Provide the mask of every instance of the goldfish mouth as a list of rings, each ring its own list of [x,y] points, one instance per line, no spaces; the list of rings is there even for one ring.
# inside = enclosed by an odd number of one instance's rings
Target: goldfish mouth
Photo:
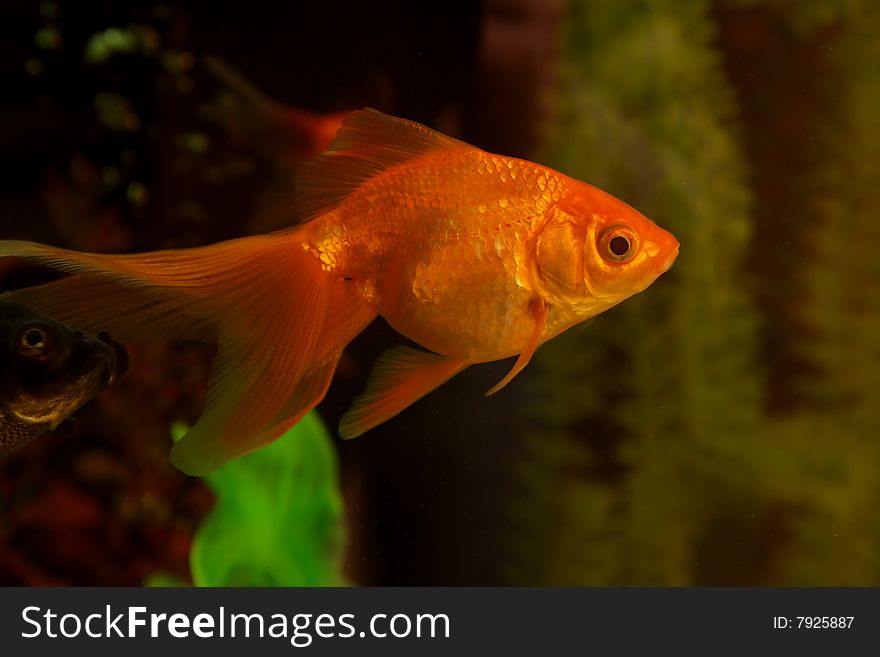
[[[671,250],[659,261],[658,274],[662,274],[668,271],[674,263],[679,253],[679,244],[676,243],[675,247]]]

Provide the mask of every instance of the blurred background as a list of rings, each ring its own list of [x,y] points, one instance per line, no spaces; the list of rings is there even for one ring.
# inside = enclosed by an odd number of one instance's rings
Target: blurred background
[[[386,424],[351,442],[339,442],[334,428],[378,355],[400,338],[380,319],[352,344],[322,405],[305,448],[268,459],[288,484],[255,492],[282,479],[228,474],[204,481],[186,477],[167,463],[172,434],[199,417],[212,349],[195,343],[130,345],[133,371],[62,427],[0,462],[0,585],[139,585],[160,576],[170,582],[407,585],[880,585],[880,81],[880,8],[872,0],[496,0],[426,4],[387,0],[344,3],[89,2],[6,0],[0,69],[6,92],[0,108],[0,237],[35,240],[87,251],[123,252],[198,245],[289,225],[296,166],[323,147],[343,111],[367,105],[429,125],[488,150],[535,160],[606,189],[673,232],[682,244],[678,263],[647,292],[544,345],[527,370],[499,395],[482,396],[508,369],[509,362],[473,367]],[[262,535],[258,550],[233,541],[221,550],[240,576],[224,579],[204,555],[224,536]],[[0,288],[12,289],[52,279],[52,273],[0,260]],[[307,546],[278,576],[249,579],[246,573],[289,560],[291,544]],[[272,531],[249,531],[252,520]]]

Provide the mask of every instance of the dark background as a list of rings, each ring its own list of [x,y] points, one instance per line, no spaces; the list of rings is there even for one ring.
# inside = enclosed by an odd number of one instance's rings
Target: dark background
[[[0,108],[0,235],[86,250],[129,251],[194,246],[286,224],[293,162],[308,154],[280,150],[262,114],[216,115],[216,97],[227,88],[204,65],[206,55],[217,56],[275,102],[326,114],[367,105],[421,122],[495,152],[539,159],[547,126],[556,116],[545,100],[564,74],[560,42],[569,15],[564,1],[490,0],[431,4],[408,2],[5,2],[0,65],[5,97]],[[132,374],[78,413],[76,421],[0,462],[0,585],[136,585],[158,570],[188,578],[187,554],[193,531],[212,505],[212,495],[201,483],[174,470],[167,462],[169,423],[198,417],[211,349],[189,344],[132,346]],[[523,422],[519,413],[534,388],[518,384],[487,400],[481,394],[506,372],[507,363],[472,368],[406,412],[354,442],[337,442],[348,523],[347,575],[359,584],[545,584],[544,565],[563,558],[553,538],[565,530],[565,515],[556,515],[552,473],[544,510],[527,509],[555,525],[534,536],[511,529],[531,488],[521,475],[534,455],[517,439]],[[756,330],[765,412],[781,418],[815,403],[791,381],[823,378],[821,365],[797,347],[816,330],[800,315],[803,267],[777,254],[810,251],[800,225],[816,215],[811,172],[827,155],[812,137],[837,100],[831,46],[845,33],[847,16],[798,31],[787,3],[714,2],[705,6],[714,30],[709,39],[736,104],[732,129],[748,165],[755,233],[742,260],[742,285],[762,319]],[[699,555],[685,584],[772,584],[804,509],[792,504],[745,506],[707,479],[695,493],[722,497],[697,536],[687,536]],[[398,337],[380,319],[352,344],[320,412],[331,428],[363,384],[371,362]],[[631,473],[612,425],[595,419],[569,430],[593,465],[565,467],[564,476],[616,487]],[[87,57],[90,40],[112,26],[136,35],[131,49],[97,60]],[[0,261],[0,280],[7,290],[50,279],[51,273]],[[837,583],[877,582],[875,572],[842,577]],[[624,583],[652,584],[635,574]],[[509,559],[513,549],[532,557]],[[609,350],[606,365],[622,358]]]

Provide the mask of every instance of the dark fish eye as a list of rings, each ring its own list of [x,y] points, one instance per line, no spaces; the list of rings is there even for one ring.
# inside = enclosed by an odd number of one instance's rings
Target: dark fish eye
[[[21,342],[24,347],[32,349],[41,349],[45,347],[48,337],[42,329],[36,328],[30,328],[25,331],[22,334]]]
[[[27,362],[49,364],[64,357],[66,350],[63,346],[63,339],[49,326],[42,322],[34,321],[26,324],[19,330],[13,343],[13,347],[19,356]]]
[[[625,262],[635,255],[637,248],[637,239],[636,235],[632,230],[625,226],[617,225],[609,228],[603,231],[599,239],[599,249],[602,256],[607,260],[618,262]]]
[[[628,239],[620,234],[612,238],[609,243],[609,250],[615,255],[619,257],[625,256],[630,247],[630,243]]]

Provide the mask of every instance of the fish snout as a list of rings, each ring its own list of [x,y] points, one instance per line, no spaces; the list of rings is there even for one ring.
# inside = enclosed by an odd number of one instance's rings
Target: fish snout
[[[674,263],[679,253],[679,244],[677,240],[673,240],[671,244],[656,256],[656,270],[659,276],[660,275],[668,271]]]
[[[105,361],[105,368],[101,383],[102,390],[107,387],[120,378],[129,370],[129,359],[127,351],[125,347],[111,338],[106,332],[101,332],[97,336],[102,348],[98,352],[97,357]]]
[[[100,371],[99,389],[103,390],[120,378],[127,372],[129,365],[128,353],[124,346],[115,341],[105,331],[94,336],[81,334],[78,359],[80,363],[77,372],[81,376],[89,372]]]

